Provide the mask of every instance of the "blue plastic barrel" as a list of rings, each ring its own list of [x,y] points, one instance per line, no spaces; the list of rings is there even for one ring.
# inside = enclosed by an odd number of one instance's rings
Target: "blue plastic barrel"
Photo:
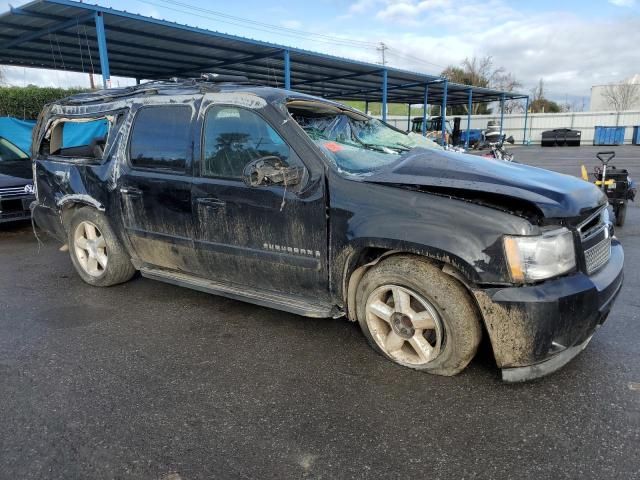
[[[600,126],[596,126],[595,131],[593,145],[622,145],[624,142],[625,131],[625,127]]]

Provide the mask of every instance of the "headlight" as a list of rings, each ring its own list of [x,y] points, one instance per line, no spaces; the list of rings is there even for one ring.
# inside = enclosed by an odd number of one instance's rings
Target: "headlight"
[[[504,236],[504,249],[512,280],[517,283],[533,282],[550,278],[560,275],[574,269],[576,265],[573,234],[564,227],[535,236]]]

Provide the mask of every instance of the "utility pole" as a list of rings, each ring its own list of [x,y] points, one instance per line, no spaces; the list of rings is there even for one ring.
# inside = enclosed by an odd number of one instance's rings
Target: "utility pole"
[[[381,52],[381,62],[379,62],[381,65],[386,66],[387,61],[386,63],[385,52],[390,48],[383,42],[379,42],[380,47],[377,47],[376,50]]]

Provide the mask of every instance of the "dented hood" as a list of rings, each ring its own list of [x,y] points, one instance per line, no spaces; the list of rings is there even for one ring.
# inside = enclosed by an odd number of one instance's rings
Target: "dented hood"
[[[607,202],[605,195],[594,185],[578,178],[530,166],[473,155],[442,151],[417,149],[408,153],[394,164],[367,177],[366,182],[434,187],[439,191],[448,188],[460,191],[485,192],[527,201],[533,204],[548,218],[558,218],[577,217],[594,208]]]

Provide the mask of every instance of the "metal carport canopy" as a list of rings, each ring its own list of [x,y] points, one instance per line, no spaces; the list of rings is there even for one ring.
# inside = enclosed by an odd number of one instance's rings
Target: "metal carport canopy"
[[[385,82],[387,102],[422,104],[425,98],[425,88],[428,84],[428,104],[440,104],[446,96],[446,105],[467,104],[470,90],[474,103],[526,97],[524,95],[450,83],[446,86],[442,77],[376,65],[216,32],[94,5],[66,0],[42,0],[29,3],[0,15],[0,64],[103,74],[107,86],[111,75],[145,79],[192,76],[205,72],[246,76],[251,80],[262,84],[282,87],[327,98],[347,100],[382,101]]]

